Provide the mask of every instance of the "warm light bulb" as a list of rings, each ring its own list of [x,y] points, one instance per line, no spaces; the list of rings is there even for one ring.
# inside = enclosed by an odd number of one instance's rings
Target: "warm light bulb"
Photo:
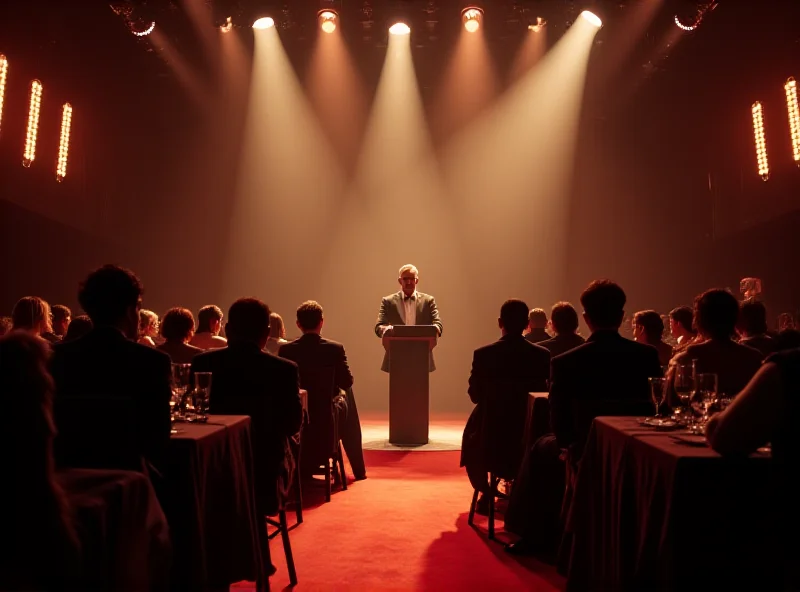
[[[319,14],[320,27],[322,31],[328,34],[332,33],[336,30],[337,26],[337,14],[332,11],[324,11]]]
[[[464,10],[462,17],[465,29],[469,32],[473,33],[480,29],[483,14],[480,9],[472,7]]]
[[[770,175],[768,156],[766,146],[763,112],[763,108],[761,102],[755,102],[752,106],[752,112],[755,144],[758,167],[758,173],[764,181],[768,180]]]
[[[221,25],[219,30],[223,33],[227,33],[231,31],[233,27],[232,18],[233,17],[227,17],[226,20],[225,24]]]
[[[23,162],[23,166],[30,167],[35,158],[36,152],[36,148],[42,93],[42,83],[38,80],[32,80],[31,85],[28,120]]]
[[[790,76],[785,85],[786,99],[789,118],[790,132],[794,162],[800,166],[800,107],[798,103],[797,84],[794,78]]]
[[[136,30],[133,31],[134,35],[141,37],[143,37],[151,34],[155,28],[156,24],[153,20],[148,27],[143,30],[138,31]]]
[[[390,26],[389,33],[393,35],[409,35],[411,30],[407,24],[400,22]]]
[[[8,69],[8,61],[5,55],[0,54],[0,125],[2,122],[2,117],[6,85]]]
[[[584,10],[580,16],[582,17],[594,26],[598,28],[602,27],[602,21],[598,16],[591,12]]]
[[[63,107],[59,148],[56,175],[57,181],[61,182],[66,175],[68,158],[72,116],[73,108],[68,102]]]
[[[274,27],[275,23],[272,17],[263,17],[256,20],[253,24],[253,28],[261,30],[270,28]]]

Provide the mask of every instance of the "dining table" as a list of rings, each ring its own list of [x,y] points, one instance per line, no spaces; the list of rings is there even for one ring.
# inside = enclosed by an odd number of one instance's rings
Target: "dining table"
[[[172,588],[178,590],[227,590],[230,584],[241,581],[264,581],[271,566],[268,543],[259,536],[259,521],[264,519],[256,513],[253,473],[254,469],[251,442],[251,417],[240,415],[209,415],[206,422],[176,423],[170,441],[162,501],[172,534],[173,548]]]
[[[761,452],[737,458],[721,457],[706,444],[703,436],[691,434],[677,426],[649,427],[639,417],[599,417],[594,419],[574,484],[574,492],[566,522],[566,539],[571,544],[566,590],[768,589],[776,572],[776,540],[771,512],[770,454]]]

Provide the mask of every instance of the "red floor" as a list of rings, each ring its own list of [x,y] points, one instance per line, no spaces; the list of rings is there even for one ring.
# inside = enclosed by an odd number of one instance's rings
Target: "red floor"
[[[472,492],[463,469],[458,468],[459,452],[402,452],[366,451],[368,480],[350,484],[347,491],[335,491],[331,503],[315,505],[319,497],[305,488],[311,507],[306,510],[304,523],[290,532],[300,590],[503,590],[507,589],[547,591],[564,589],[564,581],[553,568],[532,559],[516,559],[506,554],[500,543],[487,541],[485,531],[477,532],[467,525],[467,515]],[[271,590],[282,590],[289,585],[280,537],[270,543],[273,560],[279,572],[271,578]],[[478,525],[485,526],[485,518],[478,516]],[[251,587],[242,583],[235,592]]]

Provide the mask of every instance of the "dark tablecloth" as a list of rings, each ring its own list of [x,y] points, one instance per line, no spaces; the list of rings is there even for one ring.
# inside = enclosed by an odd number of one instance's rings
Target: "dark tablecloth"
[[[111,470],[69,469],[57,473],[56,479],[63,489],[75,515],[75,526],[81,545],[82,564],[80,580],[82,589],[105,590],[168,590],[171,549],[167,521],[148,478],[137,472]]]
[[[241,580],[264,581],[264,564],[270,565],[268,541],[260,541],[256,511],[253,484],[253,464],[251,444],[251,426],[249,417],[212,415],[206,424],[186,423],[175,424],[180,433],[172,435],[162,503],[172,531],[174,554],[172,581],[174,590],[227,590],[230,584]]]
[[[639,425],[635,418],[605,417],[594,420],[578,474],[566,531],[573,538],[567,585],[568,590],[742,589],[768,589],[776,572],[774,568],[774,542],[770,518],[769,456],[762,455],[734,459],[722,458],[708,447],[695,447],[674,441],[672,432],[657,432]]]

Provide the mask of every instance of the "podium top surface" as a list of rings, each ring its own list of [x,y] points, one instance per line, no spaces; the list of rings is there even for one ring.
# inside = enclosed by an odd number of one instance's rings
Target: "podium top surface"
[[[412,337],[421,338],[433,338],[438,335],[438,331],[436,325],[394,325],[392,334],[389,338],[395,337],[402,338],[408,338]]]

